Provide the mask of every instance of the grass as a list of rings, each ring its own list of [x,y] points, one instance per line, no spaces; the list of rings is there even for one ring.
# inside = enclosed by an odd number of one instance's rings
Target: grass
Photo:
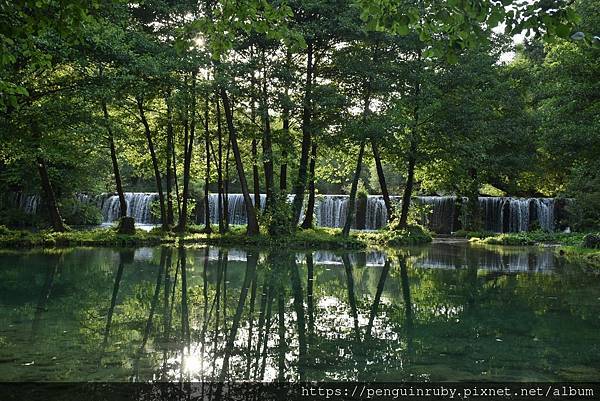
[[[550,232],[541,231],[537,231],[512,233],[497,234],[481,238],[479,237],[471,237],[471,241],[487,244],[498,245],[526,245],[549,244],[576,246],[580,246],[586,233],[572,233]]]
[[[558,248],[557,253],[564,258],[569,261],[575,263],[582,264],[595,269],[600,269],[600,250],[596,249],[584,248],[580,246],[562,246]]]
[[[520,246],[525,245],[556,245],[556,254],[572,262],[586,265],[593,268],[600,269],[600,249],[587,248],[583,246],[585,237],[587,233],[578,233],[547,232],[539,231],[485,235],[476,236],[482,233],[468,233],[464,236],[470,238],[471,243],[479,244],[498,245]]]
[[[311,248],[330,249],[363,249],[370,245],[385,245],[389,246],[414,244],[430,242],[432,237],[422,229],[412,227],[408,230],[398,232],[383,230],[371,232],[352,231],[349,237],[341,236],[341,229],[333,228],[318,228],[303,230],[298,230],[293,234],[281,236],[270,236],[263,232],[258,235],[250,237],[246,235],[244,226],[232,226],[229,232],[222,234],[214,227],[211,234],[202,233],[202,227],[193,226],[183,235],[155,228],[149,232],[138,230],[132,235],[118,234],[115,229],[97,229],[82,231],[72,230],[62,233],[47,231],[32,232],[25,230],[12,230],[0,225],[0,248],[8,249],[13,248],[85,246],[117,246],[122,247],[133,246],[167,244],[210,244],[228,246],[284,247],[292,249],[307,249]]]

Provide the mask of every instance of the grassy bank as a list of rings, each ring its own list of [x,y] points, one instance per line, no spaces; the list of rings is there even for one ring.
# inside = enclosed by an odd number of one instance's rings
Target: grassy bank
[[[541,231],[531,231],[533,232],[510,233],[498,234],[481,232],[459,233],[460,235],[470,239],[470,243],[481,244],[518,246],[527,245],[556,246],[556,252],[558,255],[576,263],[580,263],[600,269],[600,249],[587,246],[585,246],[585,237],[590,233],[553,233]]]
[[[297,230],[293,235],[272,237],[264,233],[250,237],[246,236],[244,227],[232,227],[230,231],[220,235],[216,227],[211,234],[202,233],[201,227],[192,226],[186,234],[180,234],[154,229],[149,232],[137,229],[134,235],[127,235],[119,234],[112,228],[85,230],[73,230],[62,233],[47,231],[32,232],[25,230],[11,230],[0,225],[0,248],[62,247],[73,246],[117,246],[121,247],[166,244],[209,244],[227,246],[285,247],[293,249],[309,249],[313,248],[328,249],[363,249],[369,246],[392,246],[425,243],[432,241],[430,235],[417,228],[401,231],[388,231],[384,230],[371,232],[353,231],[349,237],[343,237],[339,228],[318,228],[306,230]]]

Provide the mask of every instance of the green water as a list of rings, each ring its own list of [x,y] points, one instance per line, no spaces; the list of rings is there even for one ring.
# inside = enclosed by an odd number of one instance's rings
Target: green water
[[[368,253],[295,252],[212,248],[179,249],[162,247],[127,250],[92,248],[45,251],[4,252],[0,254],[0,381],[284,380],[289,381],[321,380],[436,381],[442,380],[577,381],[600,379],[600,276],[555,258],[551,250],[532,248],[476,248],[463,244],[434,244],[427,247]]]

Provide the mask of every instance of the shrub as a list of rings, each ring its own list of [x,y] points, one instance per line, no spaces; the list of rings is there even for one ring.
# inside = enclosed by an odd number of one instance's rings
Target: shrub
[[[98,225],[102,222],[102,214],[100,209],[96,206],[91,204],[82,203],[76,199],[68,199],[62,202],[62,216],[66,224],[75,226]]]
[[[280,194],[276,194],[274,200],[273,205],[266,210],[260,215],[261,225],[266,227],[268,234],[272,236],[285,236],[290,235],[293,233],[295,226],[292,222],[292,217],[293,213],[292,206],[287,200],[287,197]]]

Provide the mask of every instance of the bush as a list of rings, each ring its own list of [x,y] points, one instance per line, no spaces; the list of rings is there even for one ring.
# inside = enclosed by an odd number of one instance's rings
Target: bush
[[[44,226],[45,222],[42,214],[27,214],[22,210],[18,208],[9,208],[0,210],[0,224],[9,227],[16,227],[20,228],[27,227],[37,227]]]
[[[572,226],[575,231],[597,230],[600,226],[600,172],[600,163],[596,162],[591,165],[579,165],[573,168],[570,175],[570,180],[567,187],[567,195],[574,199],[567,203],[566,209],[568,213],[568,224]]]
[[[600,249],[600,233],[592,233],[585,235],[583,239],[583,247],[587,248],[596,249]]]
[[[294,231],[295,226],[292,222],[292,217],[293,213],[292,206],[287,200],[287,197],[277,194],[274,199],[274,204],[261,214],[260,219],[261,226],[266,227],[268,234],[272,236],[286,236],[291,235]]]
[[[76,199],[68,199],[62,202],[62,216],[66,224],[75,226],[98,225],[102,223],[102,215],[101,211],[97,206],[90,204],[82,203]]]

